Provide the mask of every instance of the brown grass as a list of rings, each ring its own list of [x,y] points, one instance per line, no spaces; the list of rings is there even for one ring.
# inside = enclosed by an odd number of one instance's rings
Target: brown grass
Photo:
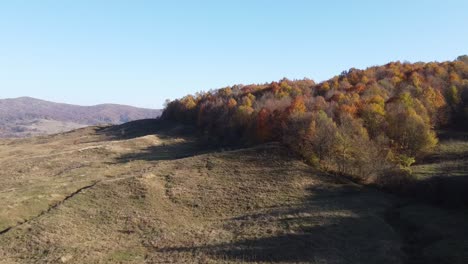
[[[434,263],[443,257],[455,263],[467,255],[461,251],[455,259],[453,253],[464,246],[462,242],[466,228],[463,215],[410,204],[402,204],[400,199],[318,171],[297,160],[279,145],[273,144],[247,149],[225,152],[214,152],[201,148],[195,139],[161,133],[150,135],[132,134],[119,139],[119,130],[127,127],[111,128],[87,128],[64,134],[39,138],[0,141],[0,165],[4,168],[0,173],[3,183],[0,187],[0,230],[8,230],[0,234],[0,263],[403,263],[418,258],[428,263]],[[419,235],[437,231],[439,235],[427,244],[419,243],[417,249],[405,249],[408,242],[406,226]],[[432,216],[419,228],[414,228],[426,216]]]

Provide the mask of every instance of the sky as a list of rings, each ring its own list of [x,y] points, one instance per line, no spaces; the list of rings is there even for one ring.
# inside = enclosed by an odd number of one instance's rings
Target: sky
[[[297,0],[280,1],[268,0],[183,1],[101,0],[38,0],[0,1],[0,99],[27,96],[60,102],[87,105],[103,103],[117,103],[152,108],[162,108],[165,100],[179,98],[187,94],[238,84],[265,83],[285,78],[294,79],[310,78],[318,82],[332,77],[352,67],[363,68],[395,61],[447,61],[468,53],[468,0],[377,1]]]

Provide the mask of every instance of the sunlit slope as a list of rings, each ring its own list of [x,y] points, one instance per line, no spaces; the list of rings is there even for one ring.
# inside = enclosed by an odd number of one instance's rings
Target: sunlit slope
[[[173,132],[181,129],[147,134],[126,125],[118,127],[87,128],[60,135],[32,139],[1,141],[0,150],[3,183],[0,187],[1,205],[0,263],[221,263],[403,263],[413,259],[423,259],[432,264],[441,256],[452,256],[463,247],[463,221],[457,222],[462,216],[454,215],[428,207],[420,214],[413,214],[422,208],[391,196],[312,169],[275,143],[247,149],[221,152],[207,150],[194,139]],[[432,216],[422,228],[411,229],[424,235],[440,223],[431,223],[431,218],[457,225],[458,235],[447,229],[438,230],[440,237],[424,245],[414,244],[416,248],[408,248],[407,228],[428,215]],[[457,259],[445,258],[456,264]]]

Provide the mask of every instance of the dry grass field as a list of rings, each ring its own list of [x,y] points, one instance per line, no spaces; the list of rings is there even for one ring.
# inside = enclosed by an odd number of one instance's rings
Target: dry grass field
[[[143,121],[114,127],[89,127],[62,134],[24,139],[0,140],[0,263],[390,263],[468,263],[468,225],[466,213],[458,210],[443,209],[406,200],[317,171],[303,163],[277,144],[269,144],[247,149],[228,151],[217,151],[204,148],[196,139],[183,135],[178,128],[162,130],[148,129],[153,121]]]

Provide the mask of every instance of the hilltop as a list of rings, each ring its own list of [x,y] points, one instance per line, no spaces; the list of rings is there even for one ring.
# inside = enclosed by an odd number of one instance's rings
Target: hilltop
[[[161,110],[146,109],[123,105],[111,104],[104,104],[92,106],[82,106],[51,102],[29,97],[21,97],[13,99],[0,99],[0,137],[21,137],[57,133],[67,131],[86,126],[102,124],[119,124],[139,119],[154,118],[159,117]]]
[[[218,145],[237,145],[250,146],[261,143],[279,141],[301,156],[310,164],[319,169],[352,177],[362,182],[398,185],[402,178],[392,183],[393,175],[404,175],[411,181],[411,165],[420,162],[438,145],[437,129],[466,131],[468,122],[468,56],[459,56],[456,60],[444,62],[412,63],[399,61],[363,69],[352,68],[321,83],[316,83],[310,79],[294,80],[284,79],[270,83],[232,86],[184,97],[170,102],[162,114],[162,119],[195,126],[199,135]]]

